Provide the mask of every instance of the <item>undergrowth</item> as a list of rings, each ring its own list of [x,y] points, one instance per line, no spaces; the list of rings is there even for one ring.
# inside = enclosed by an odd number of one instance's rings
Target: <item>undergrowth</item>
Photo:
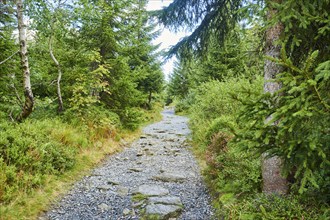
[[[179,108],[189,112],[190,116],[190,127],[193,132],[193,142],[196,153],[204,165],[204,169],[203,173],[213,196],[218,218],[225,219],[329,219],[329,206],[321,199],[314,199],[321,196],[315,197],[311,193],[302,195],[297,194],[297,190],[292,189],[291,193],[288,197],[270,196],[266,196],[261,193],[261,187],[262,181],[259,155],[255,150],[241,146],[237,138],[237,133],[244,134],[241,130],[242,121],[238,121],[240,114],[245,105],[244,100],[248,100],[252,102],[260,96],[262,92],[263,79],[259,78],[253,81],[242,79],[232,79],[225,82],[212,81],[201,85],[181,102]]]
[[[107,155],[115,152],[121,149],[123,143],[129,142],[141,132],[138,130],[132,131],[132,127],[128,127],[122,126],[118,116],[114,113],[106,111],[101,108],[90,108],[83,113],[67,111],[63,115],[50,117],[41,110],[35,112],[30,119],[26,120],[22,123],[13,123],[1,119],[0,127],[0,219],[35,219],[38,214],[47,208],[49,204],[61,194],[66,191],[72,182],[86,174],[90,168],[94,166],[98,163]],[[161,119],[160,113],[161,105],[156,105],[153,109],[148,111],[146,110],[141,111],[141,116],[140,127],[142,122],[147,123]]]

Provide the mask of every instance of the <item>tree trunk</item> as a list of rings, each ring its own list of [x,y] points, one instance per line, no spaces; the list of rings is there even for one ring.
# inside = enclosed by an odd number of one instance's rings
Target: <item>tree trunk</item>
[[[23,73],[23,80],[24,92],[25,102],[23,108],[21,112],[17,117],[16,120],[21,121],[26,118],[32,113],[34,104],[34,99],[31,87],[30,77],[30,73],[28,60],[27,41],[26,33],[23,16],[23,4],[22,0],[17,0],[16,2],[17,10],[18,28],[19,36],[20,52],[21,62],[21,66]]]
[[[61,68],[59,63],[55,56],[54,57],[52,46],[52,36],[50,36],[49,41],[49,49],[50,55],[57,68],[58,72],[57,83],[57,88],[58,106],[58,111],[59,113],[63,111],[64,110],[63,106],[63,102],[61,92],[60,81],[61,83],[62,73]]]
[[[148,100],[148,106],[150,110],[151,108],[152,94],[152,93],[153,92],[149,91]]]
[[[281,176],[281,172],[282,162],[280,158],[276,156],[269,158],[268,159],[267,154],[262,154],[262,168],[263,188],[263,192],[267,194],[275,193],[278,194],[286,194],[288,190],[287,180]],[[266,45],[265,52],[266,56],[275,58],[279,58],[280,54],[281,46],[276,44],[279,39],[284,27],[282,23],[278,23],[270,27],[266,32]],[[282,87],[279,83],[269,81],[275,79],[278,74],[283,70],[283,68],[270,60],[266,60],[264,67],[264,75],[265,81],[264,88],[264,92],[270,92],[272,95]],[[278,11],[270,6],[267,16],[267,20],[271,20]],[[283,2],[280,0],[273,0],[273,2],[279,3]],[[272,115],[268,117],[267,121],[271,120]]]

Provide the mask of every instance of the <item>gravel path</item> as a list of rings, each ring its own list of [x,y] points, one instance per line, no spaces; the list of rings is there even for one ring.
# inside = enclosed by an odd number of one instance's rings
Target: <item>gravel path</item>
[[[163,121],[144,127],[143,135],[128,148],[117,154],[111,156],[99,167],[93,170],[91,175],[85,177],[74,185],[73,189],[56,205],[39,219],[77,220],[82,219],[139,219],[157,215],[159,219],[176,219],[203,220],[212,219],[213,212],[210,203],[210,199],[201,177],[199,167],[186,142],[187,137],[190,133],[187,124],[187,118],[174,115],[173,109],[163,110]]]

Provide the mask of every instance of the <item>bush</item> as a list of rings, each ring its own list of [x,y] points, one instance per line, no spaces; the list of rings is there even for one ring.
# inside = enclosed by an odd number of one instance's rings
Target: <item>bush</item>
[[[122,126],[120,120],[119,116],[115,113],[108,110],[101,106],[91,106],[83,110],[85,111],[77,111],[73,109],[69,109],[64,113],[63,118],[71,123],[84,129],[84,131],[88,133],[92,139],[107,138],[111,138],[116,137],[117,133],[117,129]],[[71,116],[74,115],[74,117]]]
[[[263,80],[260,76],[258,79],[251,83],[246,79],[231,79],[225,82],[213,81],[203,84],[194,91],[194,100],[189,103],[193,103],[189,109],[190,115],[190,125],[194,134],[194,140],[204,147],[210,142],[210,138],[220,130],[225,129],[228,131],[234,126],[235,120],[242,105],[239,99],[244,99],[251,98],[261,93]]]
[[[42,121],[28,120],[23,123],[19,124],[2,123],[0,126],[1,137],[0,135],[0,164],[1,170],[0,181],[1,185],[0,190],[0,201],[8,202],[20,191],[30,192],[33,188],[43,185],[42,184],[46,175],[53,174],[58,175],[73,167],[75,163],[75,156],[79,148],[86,147],[89,142],[86,135],[82,135],[80,131],[62,122],[58,119],[50,119]]]
[[[228,135],[228,133],[223,132],[219,132],[213,136],[211,143],[207,146],[206,153],[206,159],[207,167],[204,173],[206,174],[208,182],[212,189],[219,197],[221,199],[225,198],[229,194],[236,196],[241,196],[246,194],[259,192],[261,183],[260,162],[259,158],[256,158],[252,156],[251,152],[244,152],[231,143],[232,135]]]
[[[178,113],[187,113],[190,107],[194,104],[195,100],[195,94],[194,92],[190,92],[185,98],[180,100],[175,106],[175,112]]]
[[[204,172],[208,183],[215,194],[223,201],[230,200],[246,194],[258,192],[260,189],[261,178],[259,158],[253,156],[250,151],[242,151],[232,140],[237,129],[236,119],[240,110],[244,104],[239,100],[256,97],[262,90],[262,79],[260,78],[251,83],[245,79],[233,79],[223,82],[213,81],[203,84],[195,90],[195,99],[190,109],[191,117],[190,122],[193,133],[194,142],[198,146],[198,150],[204,154],[207,167]]]
[[[142,110],[138,108],[131,108],[127,107],[119,113],[120,117],[124,127],[128,129],[133,130],[137,129],[143,121],[143,118],[144,114]]]

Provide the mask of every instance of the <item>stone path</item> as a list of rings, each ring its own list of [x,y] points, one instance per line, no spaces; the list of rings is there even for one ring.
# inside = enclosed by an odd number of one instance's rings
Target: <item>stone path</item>
[[[38,219],[42,220],[49,219],[55,220],[106,219],[170,219],[205,220],[212,219],[213,213],[210,203],[210,199],[200,175],[199,167],[190,151],[186,139],[190,132],[187,126],[187,118],[174,115],[174,110],[164,110],[162,121],[146,127],[141,137],[128,148],[117,154],[110,156],[107,161],[93,171],[91,175],[84,177],[81,181],[77,182],[71,191],[56,205],[49,211]]]

